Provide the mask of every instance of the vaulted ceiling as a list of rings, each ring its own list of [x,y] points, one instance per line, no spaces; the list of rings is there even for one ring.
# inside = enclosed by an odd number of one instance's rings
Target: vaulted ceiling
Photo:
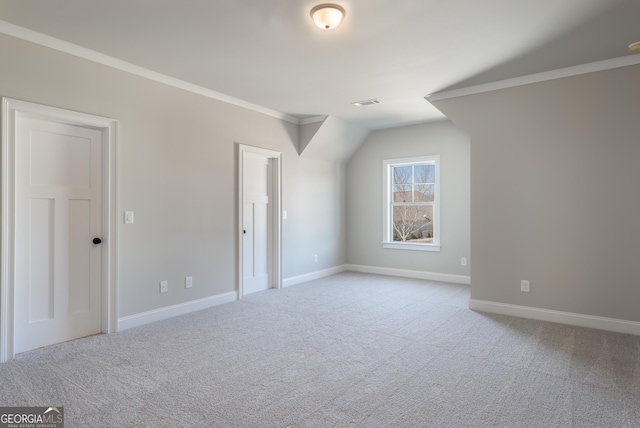
[[[310,8],[323,1],[294,0],[0,0],[0,30],[16,26],[47,35],[284,115],[295,120],[318,116],[331,116],[366,129],[377,129],[436,120],[443,117],[423,96],[437,92],[628,55],[627,45],[640,39],[640,0],[334,0],[347,11],[343,24],[334,31],[321,31],[314,26],[309,15]],[[355,107],[350,103],[376,97],[383,103],[366,107]]]

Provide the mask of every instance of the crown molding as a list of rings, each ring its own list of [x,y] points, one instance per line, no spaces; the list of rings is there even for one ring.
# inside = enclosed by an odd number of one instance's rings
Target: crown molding
[[[424,97],[427,101],[432,102],[471,95],[515,87],[530,84],[590,73],[640,64],[640,55],[630,55],[622,57],[610,59],[569,67],[524,76],[483,84],[431,94]]]
[[[300,124],[299,119],[281,112],[251,103],[216,91],[156,72],[75,44],[0,20],[0,33],[4,34],[65,53],[154,81],[223,102],[247,109],[298,125]]]

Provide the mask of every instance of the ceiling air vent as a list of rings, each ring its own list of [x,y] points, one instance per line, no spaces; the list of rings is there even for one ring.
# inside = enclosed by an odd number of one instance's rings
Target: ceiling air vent
[[[352,105],[357,106],[367,106],[381,103],[381,101],[375,98],[374,99],[370,99],[356,102],[351,103]]]

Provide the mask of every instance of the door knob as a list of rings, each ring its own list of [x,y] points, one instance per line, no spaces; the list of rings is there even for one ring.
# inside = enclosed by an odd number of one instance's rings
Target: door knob
[[[96,244],[96,245],[101,243],[102,241],[101,239],[96,237],[97,238],[94,238],[92,242],[94,243],[92,244]]]

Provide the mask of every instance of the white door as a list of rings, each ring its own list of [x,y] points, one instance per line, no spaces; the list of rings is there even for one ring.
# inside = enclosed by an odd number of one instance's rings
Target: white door
[[[102,247],[95,238],[102,239],[102,132],[96,129],[19,116],[16,120],[15,151],[15,249],[14,352],[20,352],[101,332]]]
[[[243,279],[243,294],[269,289],[269,227],[270,169],[269,158],[259,154],[244,152],[243,157]]]

